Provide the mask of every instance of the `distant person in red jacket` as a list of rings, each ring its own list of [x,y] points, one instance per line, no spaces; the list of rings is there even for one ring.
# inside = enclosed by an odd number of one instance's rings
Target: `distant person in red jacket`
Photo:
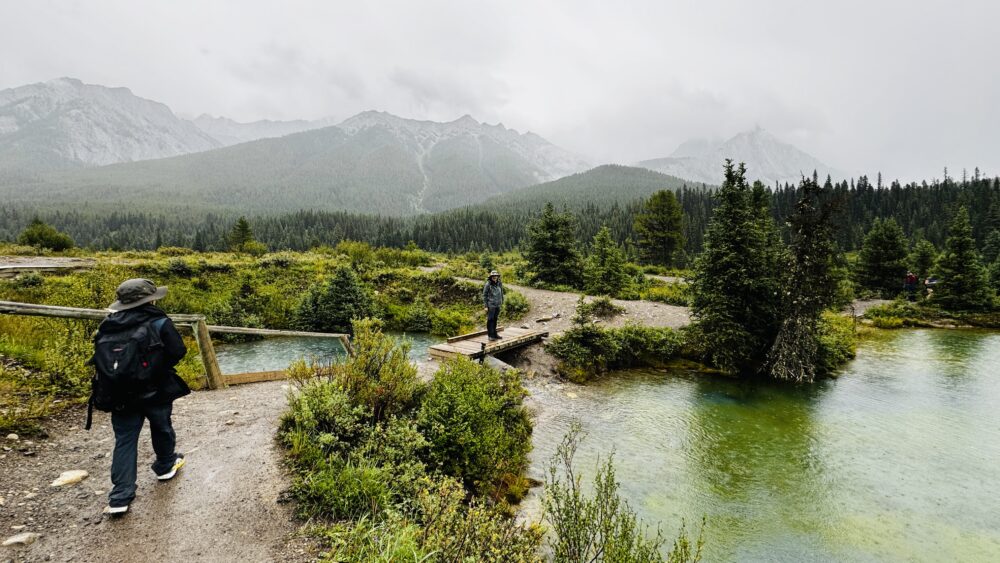
[[[919,281],[916,275],[912,271],[908,271],[904,281],[904,290],[906,291],[908,300],[912,302],[916,301],[916,292],[918,281]]]

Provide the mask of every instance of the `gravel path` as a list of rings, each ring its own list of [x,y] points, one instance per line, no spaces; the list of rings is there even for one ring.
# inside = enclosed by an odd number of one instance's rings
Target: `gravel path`
[[[0,540],[26,531],[42,535],[28,546],[0,547],[0,561],[160,562],[169,561],[309,561],[315,559],[315,548],[306,540],[294,537],[299,525],[292,517],[290,505],[280,504],[287,483],[273,436],[278,418],[286,404],[283,381],[230,387],[224,390],[197,392],[174,403],[174,418],[179,451],[186,453],[188,462],[173,481],[159,483],[149,467],[153,457],[146,427],[140,439],[138,493],[129,513],[118,520],[101,517],[110,485],[110,455],[114,440],[108,415],[98,412],[91,432],[83,431],[84,410],[74,408],[46,424],[51,438],[37,441],[0,439],[5,450],[0,454]],[[56,488],[48,486],[63,470],[87,470],[91,476],[77,484]]]

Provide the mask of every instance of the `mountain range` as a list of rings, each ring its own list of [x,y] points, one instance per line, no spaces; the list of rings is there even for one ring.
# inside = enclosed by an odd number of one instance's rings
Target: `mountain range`
[[[688,182],[720,184],[724,158],[746,162],[751,177],[770,183],[798,180],[800,173],[835,173],[816,159],[758,129],[722,142],[691,140],[668,157],[640,162],[637,168],[606,166],[580,176],[592,166],[583,158],[534,134],[483,123],[467,115],[450,122],[420,121],[369,110],[337,123],[333,119],[241,122],[204,114],[190,121],[177,116],[166,105],[136,96],[128,89],[86,84],[73,78],[64,78],[0,91],[0,196],[5,201],[52,207],[87,205],[125,209],[216,209],[250,214],[315,209],[401,215],[435,212],[496,199],[496,205],[526,205],[542,196],[565,205],[577,205],[581,197],[595,202],[648,195],[658,187],[675,189]]]
[[[763,129],[758,127],[752,130],[740,133],[725,141],[715,141],[704,139],[693,139],[682,144],[668,157],[637,162],[637,166],[693,181],[714,185],[720,184],[723,179],[723,164],[726,158],[746,163],[748,181],[759,180],[772,187],[775,183],[796,183],[804,176],[811,176],[815,170],[821,179],[829,175],[835,180],[844,179],[843,174],[790,144],[781,141]]]

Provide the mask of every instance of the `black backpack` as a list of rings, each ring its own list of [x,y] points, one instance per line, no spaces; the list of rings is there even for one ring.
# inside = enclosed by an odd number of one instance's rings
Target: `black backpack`
[[[155,394],[157,381],[162,372],[163,343],[160,336],[160,331],[168,317],[161,317],[121,331],[107,333],[99,331],[94,337],[95,351],[89,363],[96,369],[92,379],[92,389],[88,407],[86,429],[90,429],[93,408],[106,412],[121,411],[138,406]]]

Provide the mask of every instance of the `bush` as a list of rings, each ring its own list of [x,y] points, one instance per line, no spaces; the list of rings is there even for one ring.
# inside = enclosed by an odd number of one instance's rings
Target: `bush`
[[[642,293],[642,299],[653,301],[680,306],[689,306],[691,298],[690,285],[681,283],[671,283],[662,285],[652,285]]]
[[[195,274],[195,271],[190,264],[181,258],[172,258],[167,262],[166,273],[167,275],[183,278],[189,278]]]
[[[289,253],[278,253],[269,255],[258,260],[258,266],[262,268],[288,268],[296,263],[296,259]]]
[[[505,289],[503,306],[501,312],[501,317],[505,320],[518,320],[530,311],[530,304],[525,296],[516,291]]]
[[[323,284],[312,286],[298,306],[295,315],[295,323],[299,328],[312,331],[336,333],[353,333],[352,320],[371,317],[373,310],[373,305],[367,289],[348,266],[338,266],[332,279]]]
[[[168,246],[160,246],[156,252],[163,256],[174,257],[190,255],[194,253],[192,249],[184,247]]]
[[[475,494],[498,494],[498,483],[517,481],[526,464],[531,445],[531,423],[522,403],[525,394],[516,370],[501,372],[462,357],[448,362],[434,375],[417,416],[418,428],[431,444],[430,457],[432,464],[446,474],[458,478]]]
[[[18,276],[13,280],[10,283],[13,288],[21,290],[25,289],[42,287],[44,283],[44,277],[40,274],[32,272]]]
[[[656,366],[677,355],[681,348],[683,340],[679,332],[672,329],[630,325],[615,329],[608,329],[598,326],[591,321],[587,305],[581,296],[572,328],[553,338],[546,346],[546,350],[561,360],[556,370],[562,375],[575,382],[582,382],[611,370],[637,366]]]
[[[579,313],[589,316],[601,318],[610,318],[624,313],[626,309],[613,303],[609,296],[602,296],[593,299],[589,302],[579,304],[577,309]]]
[[[821,318],[818,327],[817,374],[822,375],[828,375],[832,374],[851,359],[855,358],[856,346],[856,338],[853,319],[831,312],[825,312]]]
[[[49,249],[57,252],[67,250],[73,248],[75,244],[72,238],[68,235],[59,231],[37,218],[35,218],[18,237],[18,244]]]
[[[579,423],[575,422],[562,441],[549,465],[543,500],[544,517],[551,525],[551,547],[555,561],[610,561],[626,563],[665,562],[660,550],[666,543],[658,527],[653,537],[647,537],[647,527],[637,516],[634,511],[620,496],[612,457],[602,464],[598,462],[592,497],[585,495],[580,477],[576,473],[573,460],[582,437]],[[703,522],[702,531],[694,542],[689,539],[683,526],[666,560],[672,563],[700,562],[703,545]]]

